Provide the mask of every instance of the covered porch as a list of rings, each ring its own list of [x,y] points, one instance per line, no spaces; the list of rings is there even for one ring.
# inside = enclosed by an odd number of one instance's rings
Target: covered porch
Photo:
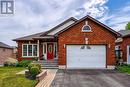
[[[33,38],[36,42],[37,40],[37,45],[38,49],[37,47],[38,57],[36,58],[38,58],[36,63],[37,63],[41,64],[42,68],[58,68],[58,50],[57,37],[51,36],[45,36],[43,37],[37,37]]]
[[[58,48],[57,41],[57,37],[51,36],[46,36],[44,37],[38,37],[32,38],[37,41],[38,49],[37,49],[39,53],[38,54],[38,61],[43,61],[41,60],[48,61],[58,60]]]

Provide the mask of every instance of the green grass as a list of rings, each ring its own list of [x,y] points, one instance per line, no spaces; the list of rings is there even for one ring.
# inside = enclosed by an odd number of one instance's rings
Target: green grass
[[[26,76],[23,75],[16,75],[16,73],[21,71],[25,69],[26,68],[14,67],[0,67],[0,87],[34,87],[37,82],[36,80],[30,80],[24,77]]]
[[[126,73],[130,74],[130,65],[123,65],[121,66],[117,66],[117,70],[120,72]]]

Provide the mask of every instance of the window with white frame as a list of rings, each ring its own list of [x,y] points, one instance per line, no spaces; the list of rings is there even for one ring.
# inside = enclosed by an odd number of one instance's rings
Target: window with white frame
[[[82,28],[82,32],[91,32],[91,27],[88,25],[84,25]]]
[[[88,21],[85,21],[85,24],[82,28],[82,32],[91,32],[91,28],[88,24]]]
[[[22,49],[22,56],[25,57],[38,57],[38,45],[36,44],[23,44]]]

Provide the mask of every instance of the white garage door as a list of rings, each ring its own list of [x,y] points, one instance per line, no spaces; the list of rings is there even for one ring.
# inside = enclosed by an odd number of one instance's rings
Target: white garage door
[[[76,68],[80,69],[93,68],[105,68],[106,66],[106,46],[104,45],[88,45],[90,46],[84,45],[67,45],[67,68]]]

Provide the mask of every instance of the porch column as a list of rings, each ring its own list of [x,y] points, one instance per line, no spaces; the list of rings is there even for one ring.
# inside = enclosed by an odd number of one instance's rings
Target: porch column
[[[40,44],[39,46],[39,40],[37,40],[38,49],[37,47],[38,55],[38,61],[40,60],[39,57],[40,59],[39,55],[40,51],[39,53],[39,48]]]

